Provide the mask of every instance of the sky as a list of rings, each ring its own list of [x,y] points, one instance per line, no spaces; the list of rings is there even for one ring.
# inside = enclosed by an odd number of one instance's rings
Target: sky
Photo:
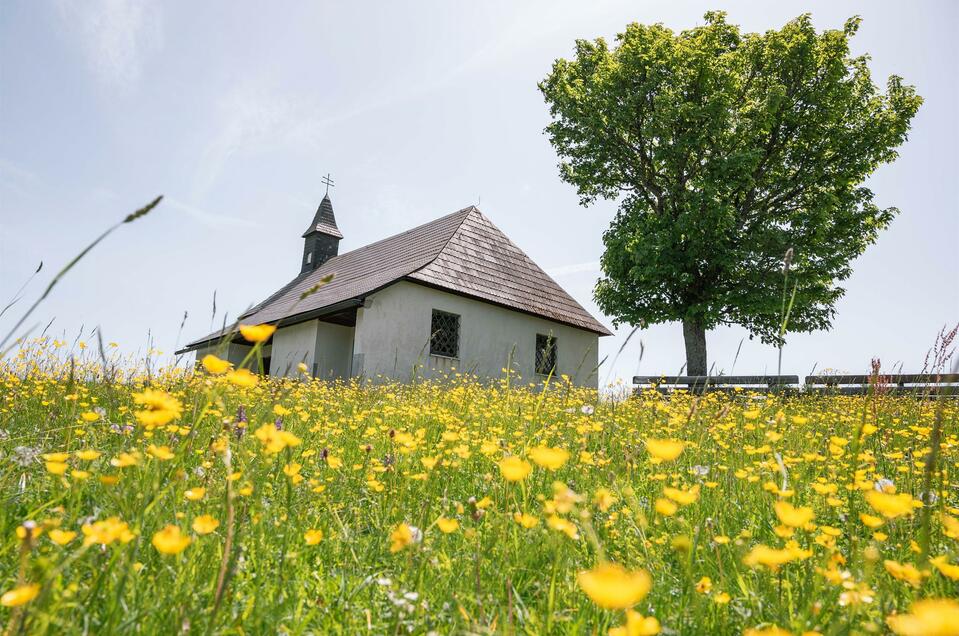
[[[149,342],[167,354],[210,329],[214,291],[220,323],[273,292],[299,272],[303,232],[325,191],[320,178],[330,172],[335,183],[331,196],[343,238],[341,253],[474,204],[585,307],[611,327],[591,298],[603,249],[601,236],[615,214],[615,201],[581,207],[573,187],[559,181],[556,156],[543,132],[549,114],[537,87],[557,57],[570,57],[576,38],[612,38],[630,22],[660,22],[677,31],[702,24],[705,10],[721,8],[747,32],[775,28],[808,11],[819,29],[838,28],[853,14],[864,18],[853,51],[870,54],[874,81],[882,87],[890,74],[902,75],[925,99],[897,162],[881,167],[869,181],[879,207],[897,206],[902,213],[855,264],[831,330],[790,336],[783,352],[782,372],[805,375],[814,369],[866,373],[872,357],[917,372],[938,331],[959,321],[956,251],[959,240],[957,38],[959,2],[675,1],[307,2],[276,5],[257,2],[156,2],[147,0],[7,1],[0,4],[0,305],[21,298],[0,320],[0,337],[41,292],[51,276],[102,230],[161,193],[165,201],[151,215],[114,233],[68,274],[27,323],[69,341],[97,326],[126,352],[144,351]],[[679,371],[685,359],[681,326],[672,322],[632,332],[627,324],[601,340],[602,382]],[[778,351],[729,326],[708,333],[709,362],[727,373],[776,373]]]

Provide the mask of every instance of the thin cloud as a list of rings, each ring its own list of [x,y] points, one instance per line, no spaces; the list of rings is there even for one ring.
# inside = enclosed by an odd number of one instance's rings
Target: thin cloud
[[[573,264],[546,269],[546,273],[553,277],[560,277],[573,274],[587,272],[600,272],[600,261],[591,261],[588,262]]]
[[[159,5],[149,0],[94,0],[86,2],[72,2],[60,0],[58,6],[60,18],[77,40],[88,65],[102,82],[120,88],[127,88],[140,78],[145,55],[159,48],[162,42],[162,17]]]
[[[259,223],[246,219],[242,219],[223,214],[210,212],[171,197],[165,197],[164,204],[186,214],[193,219],[203,225],[213,229],[238,228],[252,228],[259,227]]]

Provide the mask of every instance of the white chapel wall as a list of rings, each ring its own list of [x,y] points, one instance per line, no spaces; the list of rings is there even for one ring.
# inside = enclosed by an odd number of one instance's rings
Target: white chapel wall
[[[422,365],[417,372],[420,376],[431,377],[454,368],[465,373],[471,371],[482,378],[501,378],[512,351],[513,369],[527,382],[542,381],[534,372],[536,334],[552,334],[557,340],[557,374],[568,374],[576,384],[595,387],[599,384],[595,369],[598,363],[598,336],[590,332],[402,280],[370,296],[368,306],[358,309],[354,349],[354,373],[376,380],[379,375],[402,381],[410,378],[414,365]],[[429,356],[429,341],[433,308],[460,315],[460,354],[458,360]]]
[[[317,338],[318,320],[312,320],[280,328],[274,333],[272,341],[272,352],[270,364],[270,375],[275,377],[294,376],[299,373],[297,367],[300,362],[304,362],[308,369],[312,369]]]
[[[322,379],[346,379],[350,377],[353,348],[353,327],[334,324],[320,321],[318,325],[315,346],[315,369],[311,366],[315,373],[315,377]]]

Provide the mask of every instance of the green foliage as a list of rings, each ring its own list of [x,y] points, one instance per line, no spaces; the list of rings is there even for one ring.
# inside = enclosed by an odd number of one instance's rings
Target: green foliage
[[[603,274],[594,292],[600,307],[618,323],[643,324],[687,319],[710,329],[720,324],[740,324],[765,341],[780,344],[783,256],[790,247],[795,251],[789,279],[797,285],[788,331],[806,331],[828,328],[844,289],[836,283],[851,275],[850,261],[873,243],[899,210],[878,208],[863,181],[882,164],[894,160],[922,100],[900,77],[890,77],[884,94],[872,83],[865,56],[851,56],[848,42],[858,28],[859,18],[850,19],[842,30],[815,31],[809,14],[800,16],[778,30],[744,34],[720,12],[706,13],[705,25],[676,34],[662,25],[630,24],[612,49],[603,39],[577,41],[574,59],[557,59],[549,76],[539,85],[554,118],[546,131],[560,158],[561,178],[576,187],[584,206],[599,198],[619,200],[619,210],[604,238]]]

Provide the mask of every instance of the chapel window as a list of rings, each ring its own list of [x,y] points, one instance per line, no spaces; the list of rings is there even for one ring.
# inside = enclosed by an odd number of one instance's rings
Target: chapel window
[[[459,358],[460,315],[433,309],[431,322],[430,355],[440,356],[452,358]]]
[[[536,334],[535,362],[535,373],[542,375],[548,375],[554,372],[556,366],[557,354],[557,340],[553,335]]]

